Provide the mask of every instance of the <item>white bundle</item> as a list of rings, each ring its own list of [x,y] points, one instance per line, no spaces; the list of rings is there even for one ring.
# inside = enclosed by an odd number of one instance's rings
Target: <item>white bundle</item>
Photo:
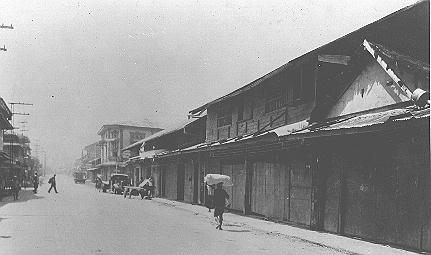
[[[226,175],[216,174],[208,174],[204,177],[204,181],[209,185],[215,185],[219,183],[223,183],[224,186],[233,186],[233,184],[230,177]]]

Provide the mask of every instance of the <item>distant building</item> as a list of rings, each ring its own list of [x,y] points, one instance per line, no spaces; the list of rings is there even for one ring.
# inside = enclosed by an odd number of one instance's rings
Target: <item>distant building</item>
[[[125,173],[125,161],[129,158],[121,153],[123,148],[141,140],[157,132],[162,130],[161,128],[147,127],[118,124],[106,124],[101,127],[97,134],[102,138],[99,142],[101,163],[97,167],[100,171],[101,176],[103,180],[110,180],[111,173]]]
[[[84,147],[80,160],[80,171],[85,171],[87,174],[87,179],[94,181],[97,175],[100,174],[100,170],[95,167],[101,163],[101,153],[100,144],[99,142],[95,142]]]
[[[7,175],[9,170],[8,165],[8,163],[10,159],[8,155],[4,150],[3,141],[3,137],[5,130],[12,130],[13,128],[9,121],[12,119],[12,113],[2,98],[0,96],[0,193],[4,188],[6,184]],[[1,193],[0,196],[1,198]]]
[[[32,173],[29,172],[31,164],[31,156],[30,141],[27,136],[19,135],[11,133],[5,133],[4,135],[3,146],[4,152],[8,154],[9,160],[7,163],[9,170],[8,177],[17,176],[20,181],[27,179],[28,175]]]

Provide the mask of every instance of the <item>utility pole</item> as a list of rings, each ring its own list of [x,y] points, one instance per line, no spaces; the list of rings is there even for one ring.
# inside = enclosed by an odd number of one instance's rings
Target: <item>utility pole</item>
[[[46,167],[47,169],[46,160],[46,151],[42,151],[41,154],[42,152],[44,156],[43,169],[43,176],[47,175],[46,174]]]
[[[26,124],[29,122],[26,121],[22,121],[18,122],[22,125],[22,128],[20,128],[21,133],[23,136],[25,131],[29,131],[29,130],[25,128],[27,128]]]
[[[2,24],[0,27],[2,29],[14,29],[14,26],[13,28],[12,24],[9,26]],[[6,46],[5,48],[5,44],[2,49],[0,46],[0,51],[7,51]]]

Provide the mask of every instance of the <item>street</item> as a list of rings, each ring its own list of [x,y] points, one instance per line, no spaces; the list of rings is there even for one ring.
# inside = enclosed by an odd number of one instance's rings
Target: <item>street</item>
[[[30,189],[20,191],[20,200],[15,202],[9,197],[4,198],[0,205],[0,255],[17,254],[171,254],[345,254],[339,251],[284,237],[245,227],[229,220],[230,213],[225,214],[225,225],[223,231],[216,230],[214,220],[205,208],[200,208],[199,213],[182,210],[161,199],[145,200],[135,197],[126,200],[123,196],[97,192],[91,184],[75,184],[71,177],[59,175],[57,179],[58,194],[47,192],[49,185],[45,183],[35,196]]]

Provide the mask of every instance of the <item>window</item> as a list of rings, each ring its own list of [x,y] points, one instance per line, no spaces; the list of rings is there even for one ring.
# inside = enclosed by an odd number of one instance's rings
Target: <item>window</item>
[[[238,106],[238,115],[237,119],[238,121],[242,121],[244,118],[244,104],[242,101]]]
[[[265,106],[265,112],[268,113],[274,111],[283,107],[286,105],[286,99],[287,101],[285,89],[280,86],[274,86],[266,89],[264,94],[266,99]]]
[[[228,126],[226,125],[231,125],[232,120],[232,116],[230,107],[222,106],[217,111],[217,127]]]
[[[238,107],[238,116],[237,121],[241,122],[240,121],[253,119],[253,116],[254,104],[253,100],[247,100],[249,101],[244,101],[239,104]]]
[[[118,130],[115,130],[111,131],[111,138],[118,138],[119,131]]]
[[[287,105],[295,106],[299,100],[312,98],[314,95],[314,70],[312,65],[308,64],[307,65],[291,70],[281,73],[278,77],[274,77],[267,89],[266,88],[264,92],[266,100],[265,105],[265,112],[268,113],[284,107]]]

